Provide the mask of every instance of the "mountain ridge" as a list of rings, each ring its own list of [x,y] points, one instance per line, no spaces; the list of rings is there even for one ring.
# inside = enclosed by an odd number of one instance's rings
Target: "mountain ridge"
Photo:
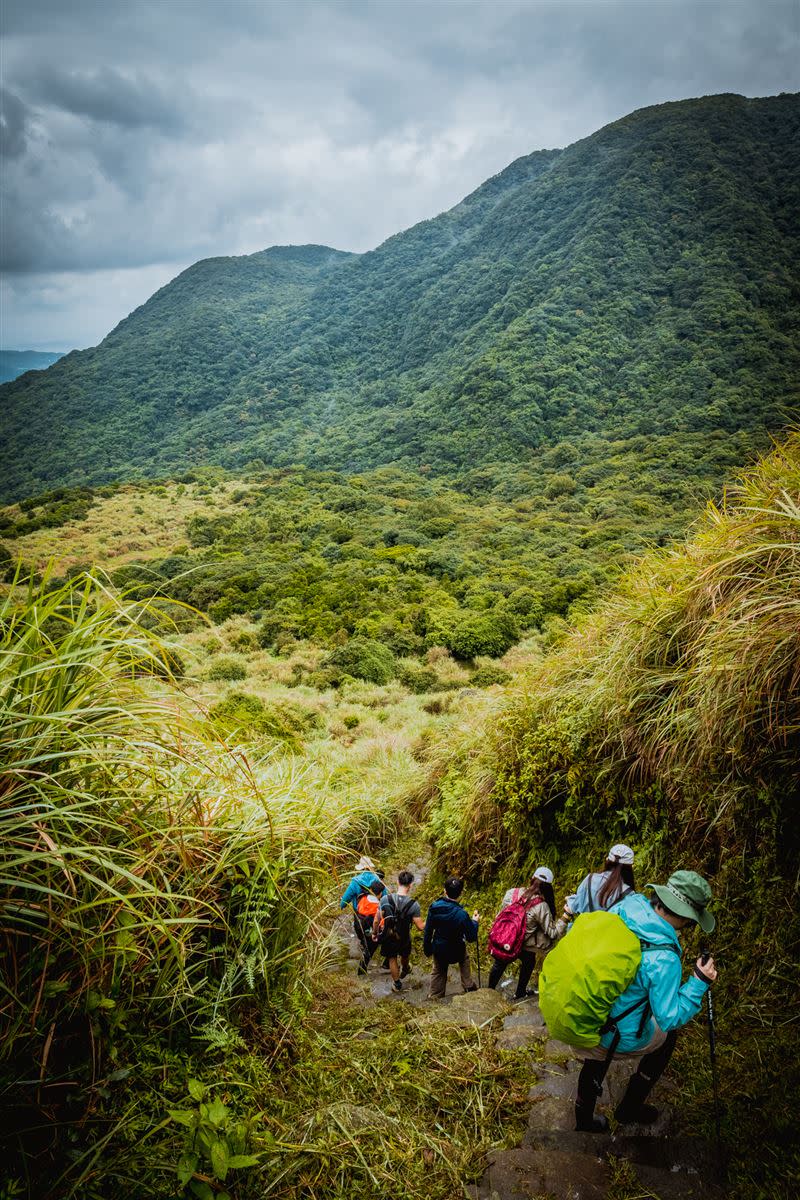
[[[299,461],[318,468],[361,470],[392,462],[452,474],[491,462],[535,466],[536,453],[567,438],[674,437],[685,431],[754,432],[762,444],[795,407],[799,356],[793,319],[798,307],[800,172],[796,150],[800,105],[797,95],[754,100],[725,95],[640,109],[563,150],[541,150],[519,158],[448,210],[359,255],[326,247],[275,247],[246,256],[206,259],[194,264],[118,325],[97,348],[69,355],[41,378],[5,386],[7,448],[1,458],[6,501],[48,486],[173,473],[188,465],[210,462],[235,469],[258,457],[274,467]]]

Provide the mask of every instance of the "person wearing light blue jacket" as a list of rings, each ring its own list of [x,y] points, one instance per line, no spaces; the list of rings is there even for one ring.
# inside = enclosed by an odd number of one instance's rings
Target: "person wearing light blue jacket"
[[[631,894],[614,906],[614,911],[642,942],[641,964],[632,983],[612,1007],[609,1018],[610,1029],[602,1036],[600,1045],[587,1053],[579,1079],[575,1111],[577,1129],[599,1132],[607,1128],[607,1119],[594,1115],[595,1104],[601,1092],[608,1051],[617,1033],[619,1038],[614,1054],[639,1061],[623,1098],[615,1111],[616,1120],[624,1124],[653,1124],[659,1111],[644,1101],[667,1066],[675,1046],[678,1030],[699,1012],[707,989],[718,976],[712,959],[697,959],[692,976],[682,982],[681,949],[677,931],[696,923],[708,934],[715,928],[715,918],[707,909],[712,893],[707,881],[693,871],[675,871],[665,885],[646,885],[655,894],[652,902],[640,893]]]
[[[356,873],[345,890],[340,900],[340,911],[351,903],[353,911],[353,927],[354,933],[361,947],[367,954],[367,962],[374,947],[370,947],[365,937],[365,927],[359,916],[357,906],[360,898],[370,893],[374,885],[383,883],[383,873],[378,873],[372,860],[364,854],[357,863],[355,869]],[[382,897],[388,894],[388,890],[383,886]]]
[[[589,874],[580,883],[575,894],[567,896],[564,915],[567,921],[580,914],[595,911],[599,909],[611,910],[626,897],[635,891],[635,883],[633,870],[634,852],[628,845],[617,843],[609,850],[603,870]]]
[[[370,890],[375,883],[382,883],[382,879],[375,870],[370,860],[362,858],[356,868],[357,872],[348,885],[340,900],[340,910],[351,904],[355,914],[358,899]],[[365,862],[370,865],[362,867]]]

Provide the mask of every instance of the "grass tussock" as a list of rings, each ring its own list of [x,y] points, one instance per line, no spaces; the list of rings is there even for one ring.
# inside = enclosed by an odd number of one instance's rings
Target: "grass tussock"
[[[480,732],[466,724],[458,751],[442,774],[441,802],[432,815],[446,852],[468,854],[477,837],[502,852],[524,840],[545,842],[598,823],[615,825],[621,799],[647,794],[678,812],[700,836],[718,840],[734,832],[745,811],[755,820],[754,796],[779,786],[787,802],[800,781],[800,438],[795,435],[727,492],[721,506],[710,505],[690,542],[650,553],[624,578],[622,585],[549,655],[523,675],[502,706],[498,720]],[[774,812],[778,826],[788,814]]]
[[[5,968],[0,991],[5,1124],[21,1177],[35,1160],[34,1193],[44,1196],[57,1177],[61,1195],[82,1184],[81,1164],[60,1175],[67,1146],[63,1132],[42,1151],[43,1130],[89,1119],[102,1105],[113,1063],[129,1059],[119,1078],[140,1070],[135,1048],[146,1029],[164,1042],[193,1040],[219,1048],[244,1045],[243,1036],[264,1049],[283,1043],[308,1002],[308,979],[324,950],[320,901],[343,855],[392,825],[408,748],[365,741],[361,758],[387,777],[388,790],[369,785],[350,794],[353,767],[321,755],[318,762],[276,753],[253,764],[242,749],[231,748],[170,676],[171,651],[158,632],[159,609],[120,597],[97,579],[83,576],[52,589],[45,583],[9,591],[0,607],[0,879],[0,930]]]

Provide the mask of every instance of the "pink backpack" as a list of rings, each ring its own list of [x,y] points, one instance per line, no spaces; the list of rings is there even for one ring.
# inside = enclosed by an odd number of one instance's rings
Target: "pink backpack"
[[[522,900],[523,889],[515,889],[514,899],[498,913],[489,931],[487,947],[489,954],[501,962],[509,962],[518,957],[525,937],[527,925],[527,912],[543,899],[540,895],[535,895],[527,904]]]

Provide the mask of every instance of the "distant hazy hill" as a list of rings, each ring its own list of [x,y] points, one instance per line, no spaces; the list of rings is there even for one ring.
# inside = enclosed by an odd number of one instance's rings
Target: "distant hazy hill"
[[[800,234],[800,96],[756,100],[725,95],[643,109],[562,151],[543,151],[518,160],[450,211],[391,238],[375,251],[355,256],[316,246],[274,248],[248,257],[205,260],[185,272],[119,325],[96,349],[72,353],[42,375],[28,376],[2,388],[4,434],[0,473],[4,499],[62,484],[174,473],[201,461],[236,467],[251,459],[357,470],[392,462],[450,473],[500,463],[535,471],[541,453],[566,442],[564,463],[601,468],[608,443],[644,437],[650,454],[663,441],[665,456],[688,444],[702,481],[706,451],[736,432],[762,443],[797,404]],[[705,477],[716,477],[711,455]]]
[[[20,351],[14,350],[10,351],[0,351],[0,382],[12,381],[25,372],[31,370],[43,370],[50,366],[62,357],[62,353],[52,352]]]

